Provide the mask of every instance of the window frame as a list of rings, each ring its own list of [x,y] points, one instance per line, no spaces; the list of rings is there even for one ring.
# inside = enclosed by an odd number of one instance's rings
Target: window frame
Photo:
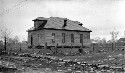
[[[65,33],[62,33],[62,43],[65,43]]]

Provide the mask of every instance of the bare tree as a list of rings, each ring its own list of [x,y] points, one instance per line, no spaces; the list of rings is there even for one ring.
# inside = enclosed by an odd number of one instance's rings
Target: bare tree
[[[15,36],[13,40],[13,41],[16,43],[14,44],[19,43],[19,37],[17,36]]]
[[[1,34],[1,38],[3,39],[4,43],[4,48],[6,51],[7,47],[7,42],[10,36],[11,30],[8,28],[4,27],[0,30]]]
[[[115,30],[110,32],[111,36],[112,48],[113,51],[114,49],[114,44],[116,48],[116,43],[119,32],[118,30],[117,32],[115,28]]]
[[[117,36],[118,38],[119,31],[116,31],[116,28],[115,30],[110,32],[111,36],[111,39],[112,43],[117,41]]]

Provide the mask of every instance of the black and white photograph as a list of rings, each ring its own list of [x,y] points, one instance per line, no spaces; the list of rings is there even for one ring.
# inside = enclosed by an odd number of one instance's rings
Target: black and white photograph
[[[125,73],[125,0],[0,0],[0,73]]]

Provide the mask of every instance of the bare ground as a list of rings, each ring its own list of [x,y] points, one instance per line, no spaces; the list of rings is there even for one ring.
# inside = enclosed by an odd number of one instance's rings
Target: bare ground
[[[30,52],[31,53],[21,52],[21,53],[14,51],[15,52],[11,52],[3,54],[0,57],[0,72],[7,73],[15,73],[13,72],[20,73],[114,73],[112,72],[119,73],[124,73],[125,69],[125,56],[124,51],[118,51],[106,52],[96,53],[96,52],[89,54],[82,54],[75,56],[76,55],[72,56],[68,55],[64,56],[58,56],[59,54],[44,55],[37,53],[34,54]]]

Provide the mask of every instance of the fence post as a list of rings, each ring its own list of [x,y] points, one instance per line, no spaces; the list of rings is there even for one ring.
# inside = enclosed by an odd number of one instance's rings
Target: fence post
[[[58,42],[55,47],[56,53],[58,53],[57,49],[58,45]]]
[[[125,56],[124,53],[125,55],[125,45],[122,50],[123,52],[123,60],[122,64],[123,62],[122,66],[124,69],[124,65],[125,61],[124,63]]]
[[[6,46],[7,42],[6,40],[7,40],[5,36],[4,39],[5,40],[4,43],[4,48],[5,52],[7,48]]]
[[[20,44],[20,53],[21,51],[21,42]]]
[[[94,47],[95,45],[93,42],[93,53],[95,51]]]
[[[43,48],[47,49],[47,43],[45,43],[45,47]]]
[[[84,48],[83,41],[82,43],[82,50]]]

